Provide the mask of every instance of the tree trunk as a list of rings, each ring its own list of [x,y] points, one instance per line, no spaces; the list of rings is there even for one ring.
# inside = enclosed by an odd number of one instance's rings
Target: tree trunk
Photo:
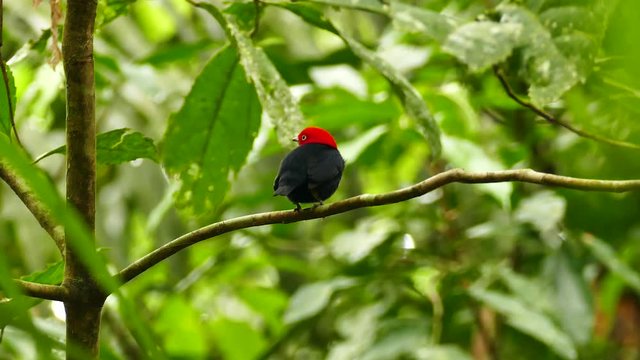
[[[67,142],[67,172],[66,183],[67,205],[75,208],[86,223],[92,233],[95,228],[95,192],[96,140],[95,109],[95,92],[93,46],[93,37],[97,0],[68,0],[62,47],[63,53],[63,61],[67,84],[67,122],[66,126]],[[65,303],[67,335],[67,358],[80,358],[72,347],[80,346],[84,354],[82,358],[90,357],[95,359],[99,358],[99,336],[101,311],[105,297],[99,290],[89,271],[83,266],[78,256],[69,244],[70,234],[66,233],[67,244],[65,248],[65,272],[63,285],[70,290],[72,300]]]

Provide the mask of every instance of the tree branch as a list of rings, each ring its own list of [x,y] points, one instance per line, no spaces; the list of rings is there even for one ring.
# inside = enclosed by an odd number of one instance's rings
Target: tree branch
[[[515,92],[507,80],[503,72],[498,66],[494,66],[493,69],[495,74],[509,97],[522,106],[529,109],[539,116],[541,117],[551,124],[562,127],[582,137],[597,141],[603,143],[615,146],[640,150],[640,145],[628,142],[608,138],[579,129],[566,122],[556,118],[547,112],[537,107],[528,101],[520,98]]]
[[[418,197],[450,183],[465,183],[472,184],[514,181],[588,191],[617,192],[640,190],[640,180],[629,180],[617,181],[582,179],[537,172],[529,169],[486,172],[466,172],[461,169],[453,169],[435,175],[417,184],[387,193],[381,194],[364,194],[333,203],[299,211],[278,211],[254,214],[221,221],[190,232],[175,239],[146,255],[128,266],[116,275],[116,279],[123,284],[131,280],[156,264],[181,250],[199,242],[236,230],[271,224],[290,223],[326,217],[365,207],[378,206],[401,202]]]
[[[4,163],[0,161],[0,178],[5,181],[27,208],[33,215],[40,225],[54,240],[62,256],[64,256],[64,246],[65,237],[63,227],[55,222],[51,215],[20,178],[8,168]]]
[[[15,284],[19,287],[23,294],[32,297],[43,299],[59,301],[67,301],[71,298],[68,290],[65,286],[43,284],[21,280],[14,280]]]

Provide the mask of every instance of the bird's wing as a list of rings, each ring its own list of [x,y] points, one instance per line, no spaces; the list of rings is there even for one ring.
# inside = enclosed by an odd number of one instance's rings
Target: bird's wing
[[[307,180],[307,165],[302,152],[297,150],[301,148],[296,148],[285,157],[281,163],[279,172],[274,182],[274,195],[288,196],[294,189],[304,184]]]
[[[344,169],[345,164],[343,158],[337,150],[333,149],[323,149],[309,159],[307,171],[309,189],[313,189],[320,185],[340,177]]]

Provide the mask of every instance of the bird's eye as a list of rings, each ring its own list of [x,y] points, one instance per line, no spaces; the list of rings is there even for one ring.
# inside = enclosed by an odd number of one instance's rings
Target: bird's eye
[[[301,138],[302,141],[304,141],[308,138],[307,137],[306,135],[302,135]]]

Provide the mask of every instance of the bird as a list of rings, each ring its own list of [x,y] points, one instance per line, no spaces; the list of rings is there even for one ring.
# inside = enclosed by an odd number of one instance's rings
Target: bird
[[[274,196],[285,196],[296,205],[295,211],[301,211],[301,203],[314,203],[319,206],[327,199],[334,194],[340,183],[345,165],[345,161],[338,150],[336,142],[332,135],[324,129],[317,127],[307,127],[300,132],[297,137],[291,140],[298,142],[298,147],[291,151],[281,162],[278,174],[274,182]]]

